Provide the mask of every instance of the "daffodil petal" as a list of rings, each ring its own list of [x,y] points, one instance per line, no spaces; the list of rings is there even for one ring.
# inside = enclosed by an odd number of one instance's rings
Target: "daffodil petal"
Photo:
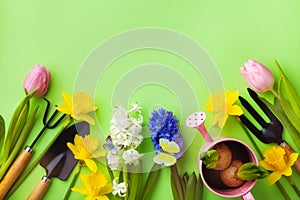
[[[78,153],[76,148],[75,145],[71,144],[73,143],[68,142],[67,145],[70,150],[71,150],[74,155],[76,155]]]
[[[97,166],[95,162],[96,161],[94,161],[91,159],[84,159],[84,161],[89,169],[93,172],[96,172],[97,170]]]
[[[240,106],[236,105],[232,105],[229,110],[228,113],[230,115],[238,115],[239,116],[243,114],[243,111]]]
[[[281,172],[281,173],[286,176],[291,176],[292,175],[292,171],[291,167],[286,168],[284,171]]]
[[[281,177],[282,176],[281,172],[277,171],[274,171],[276,172],[272,172],[269,176],[268,179],[268,183],[271,185],[278,181]]]
[[[99,140],[94,138],[92,135],[86,135],[84,139],[83,141],[82,139],[82,141],[84,145],[88,150],[92,152],[96,151],[99,145]]]
[[[205,104],[205,106],[209,112],[213,112],[213,107],[211,99],[210,101]]]
[[[98,151],[96,152],[95,152],[91,155],[95,158],[102,157],[106,155],[106,152],[102,151]]]
[[[293,166],[295,162],[298,158],[298,153],[292,153],[289,157],[289,159],[287,163],[287,166]]]
[[[267,170],[274,171],[276,171],[276,168],[273,166],[264,161],[260,161],[259,164],[264,168]]]
[[[80,186],[76,186],[72,188],[71,189],[71,190],[79,193],[84,195],[88,195],[89,193],[86,189],[85,187]]]
[[[113,191],[113,187],[112,184],[107,184],[102,188],[101,193],[103,194],[107,194],[112,192]]]
[[[226,98],[226,102],[231,105],[238,99],[239,93],[240,92],[236,91],[233,92],[229,90],[226,90],[225,94]]]
[[[95,122],[93,118],[87,114],[82,114],[78,115],[73,115],[73,117],[74,119],[81,120],[85,121],[90,124],[93,125],[95,124]]]

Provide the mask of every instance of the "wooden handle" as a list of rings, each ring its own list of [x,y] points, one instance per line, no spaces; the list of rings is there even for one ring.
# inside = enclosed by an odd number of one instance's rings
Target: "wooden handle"
[[[280,145],[285,149],[287,156],[288,156],[292,154],[292,153],[296,153],[290,145],[285,142],[281,144]],[[300,174],[300,158],[299,155],[293,166],[298,173]]]
[[[32,154],[32,150],[30,147],[26,147],[17,158],[11,166],[9,170],[4,177],[1,183],[0,184],[0,199],[3,199],[9,190],[21,173],[25,167],[29,160]]]
[[[41,200],[47,189],[49,185],[48,182],[49,184],[49,180],[48,178],[44,176],[39,182],[36,186],[32,191],[28,197],[27,200]]]

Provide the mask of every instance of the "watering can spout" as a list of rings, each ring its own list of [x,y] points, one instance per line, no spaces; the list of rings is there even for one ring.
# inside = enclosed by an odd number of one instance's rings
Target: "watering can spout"
[[[207,131],[204,124],[206,117],[206,113],[204,112],[199,111],[199,112],[192,113],[187,119],[186,121],[186,125],[191,128],[197,128],[202,135],[206,142],[213,142],[213,140]]]

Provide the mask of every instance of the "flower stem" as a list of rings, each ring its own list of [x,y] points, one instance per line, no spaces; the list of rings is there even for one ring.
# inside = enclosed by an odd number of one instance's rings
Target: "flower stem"
[[[294,182],[291,178],[292,177],[286,176],[286,178],[290,184],[293,188],[296,193],[297,193],[298,197],[300,197],[300,191],[297,186],[296,186]]]
[[[129,181],[127,169],[126,165],[123,167],[126,169],[123,169],[123,182],[127,183],[127,185],[129,185]],[[124,200],[127,200],[128,198],[128,189],[126,192],[126,197],[125,195]]]
[[[179,200],[184,200],[184,196],[183,187],[178,171],[176,163],[170,167],[171,171],[171,179],[175,180],[174,181],[175,186],[177,191],[178,197]]]
[[[279,101],[280,101],[280,97],[278,93],[272,88],[271,90],[270,88],[270,90]]]
[[[63,200],[65,200],[69,199],[69,197],[71,193],[72,190],[71,189],[74,185],[80,173],[82,166],[82,165],[79,161],[77,164],[77,168],[75,173],[70,184],[66,193],[64,196]]]

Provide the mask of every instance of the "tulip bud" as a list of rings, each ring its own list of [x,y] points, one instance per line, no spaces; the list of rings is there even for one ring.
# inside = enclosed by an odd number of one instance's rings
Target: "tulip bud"
[[[36,97],[40,97],[44,95],[47,92],[49,83],[51,78],[51,76],[50,72],[46,70],[45,66],[36,64],[38,65],[36,65],[34,66],[26,77],[24,81],[24,82],[23,86],[27,93],[31,93],[32,91],[37,90],[33,96]]]
[[[265,92],[273,89],[274,82],[274,78],[270,70],[260,63],[254,60],[248,60],[240,70],[246,81],[251,88],[257,92]]]

